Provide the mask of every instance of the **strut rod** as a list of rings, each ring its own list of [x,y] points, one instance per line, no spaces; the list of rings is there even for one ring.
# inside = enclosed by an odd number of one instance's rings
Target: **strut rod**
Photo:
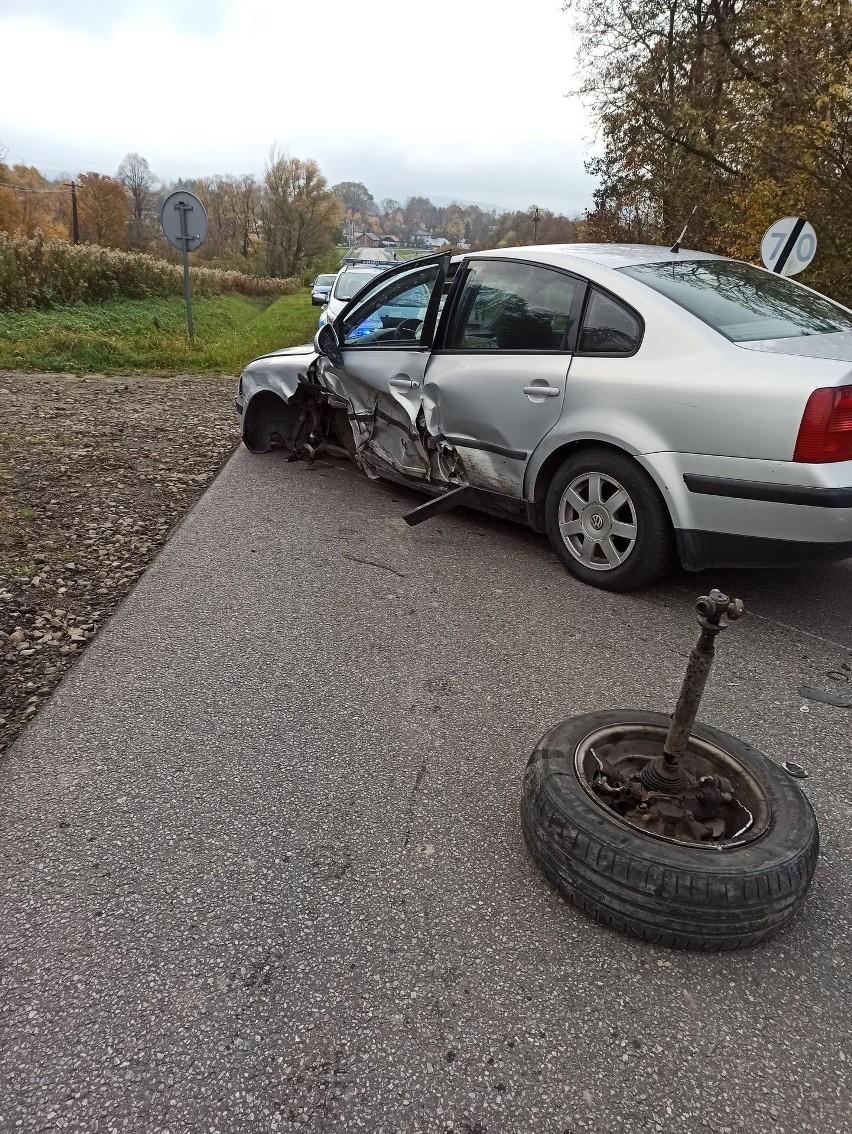
[[[681,762],[686,751],[715,655],[715,639],[728,625],[722,618],[734,621],[742,615],[744,608],[741,599],[731,599],[719,590],[713,589],[708,595],[699,597],[695,605],[701,632],[698,640],[691,653],[675,710],[665,741],[662,755],[646,765],[641,775],[642,783],[647,789],[677,794],[686,790],[690,782]]]

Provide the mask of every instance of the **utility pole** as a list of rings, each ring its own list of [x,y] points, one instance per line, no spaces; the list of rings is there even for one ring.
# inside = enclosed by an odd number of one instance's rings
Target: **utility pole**
[[[537,230],[539,222],[539,207],[535,205],[533,214],[534,234],[533,244],[537,244]]]
[[[73,180],[69,183],[71,190],[72,212],[72,242],[75,246],[79,244],[79,232],[78,213],[76,189],[76,184]]]

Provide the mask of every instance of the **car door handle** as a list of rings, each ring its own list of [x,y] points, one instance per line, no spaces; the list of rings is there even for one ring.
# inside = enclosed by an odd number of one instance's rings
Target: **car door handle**
[[[395,388],[405,390],[419,387],[419,383],[407,377],[400,375],[389,379],[389,385]]]
[[[546,385],[532,385],[523,387],[523,392],[528,395],[533,396],[547,396],[549,397],[558,396],[562,391],[558,388]]]

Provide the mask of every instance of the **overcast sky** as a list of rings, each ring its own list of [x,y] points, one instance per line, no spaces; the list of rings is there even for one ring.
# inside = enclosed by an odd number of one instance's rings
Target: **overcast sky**
[[[143,153],[159,178],[260,172],[272,143],[301,158],[315,157],[330,182],[363,181],[377,199],[423,194],[522,209],[535,203],[572,216],[590,205],[593,182],[583,170],[593,131],[579,99],[566,96],[575,85],[575,46],[559,0],[433,0],[414,4],[399,0],[299,0],[0,0],[0,142],[9,148],[7,162],[35,165],[48,175],[94,171],[112,174],[127,151]]]

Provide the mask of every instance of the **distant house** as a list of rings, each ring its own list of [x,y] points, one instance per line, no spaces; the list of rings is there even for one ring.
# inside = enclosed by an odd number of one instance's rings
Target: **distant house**
[[[372,248],[382,246],[382,237],[368,230],[356,230],[353,234],[355,246]]]
[[[395,248],[399,246],[401,240],[396,236],[389,235],[391,236],[382,236],[381,241],[381,245],[384,247],[390,247]]]
[[[445,237],[428,235],[423,239],[423,245],[428,248],[437,249],[449,245],[449,241]]]

